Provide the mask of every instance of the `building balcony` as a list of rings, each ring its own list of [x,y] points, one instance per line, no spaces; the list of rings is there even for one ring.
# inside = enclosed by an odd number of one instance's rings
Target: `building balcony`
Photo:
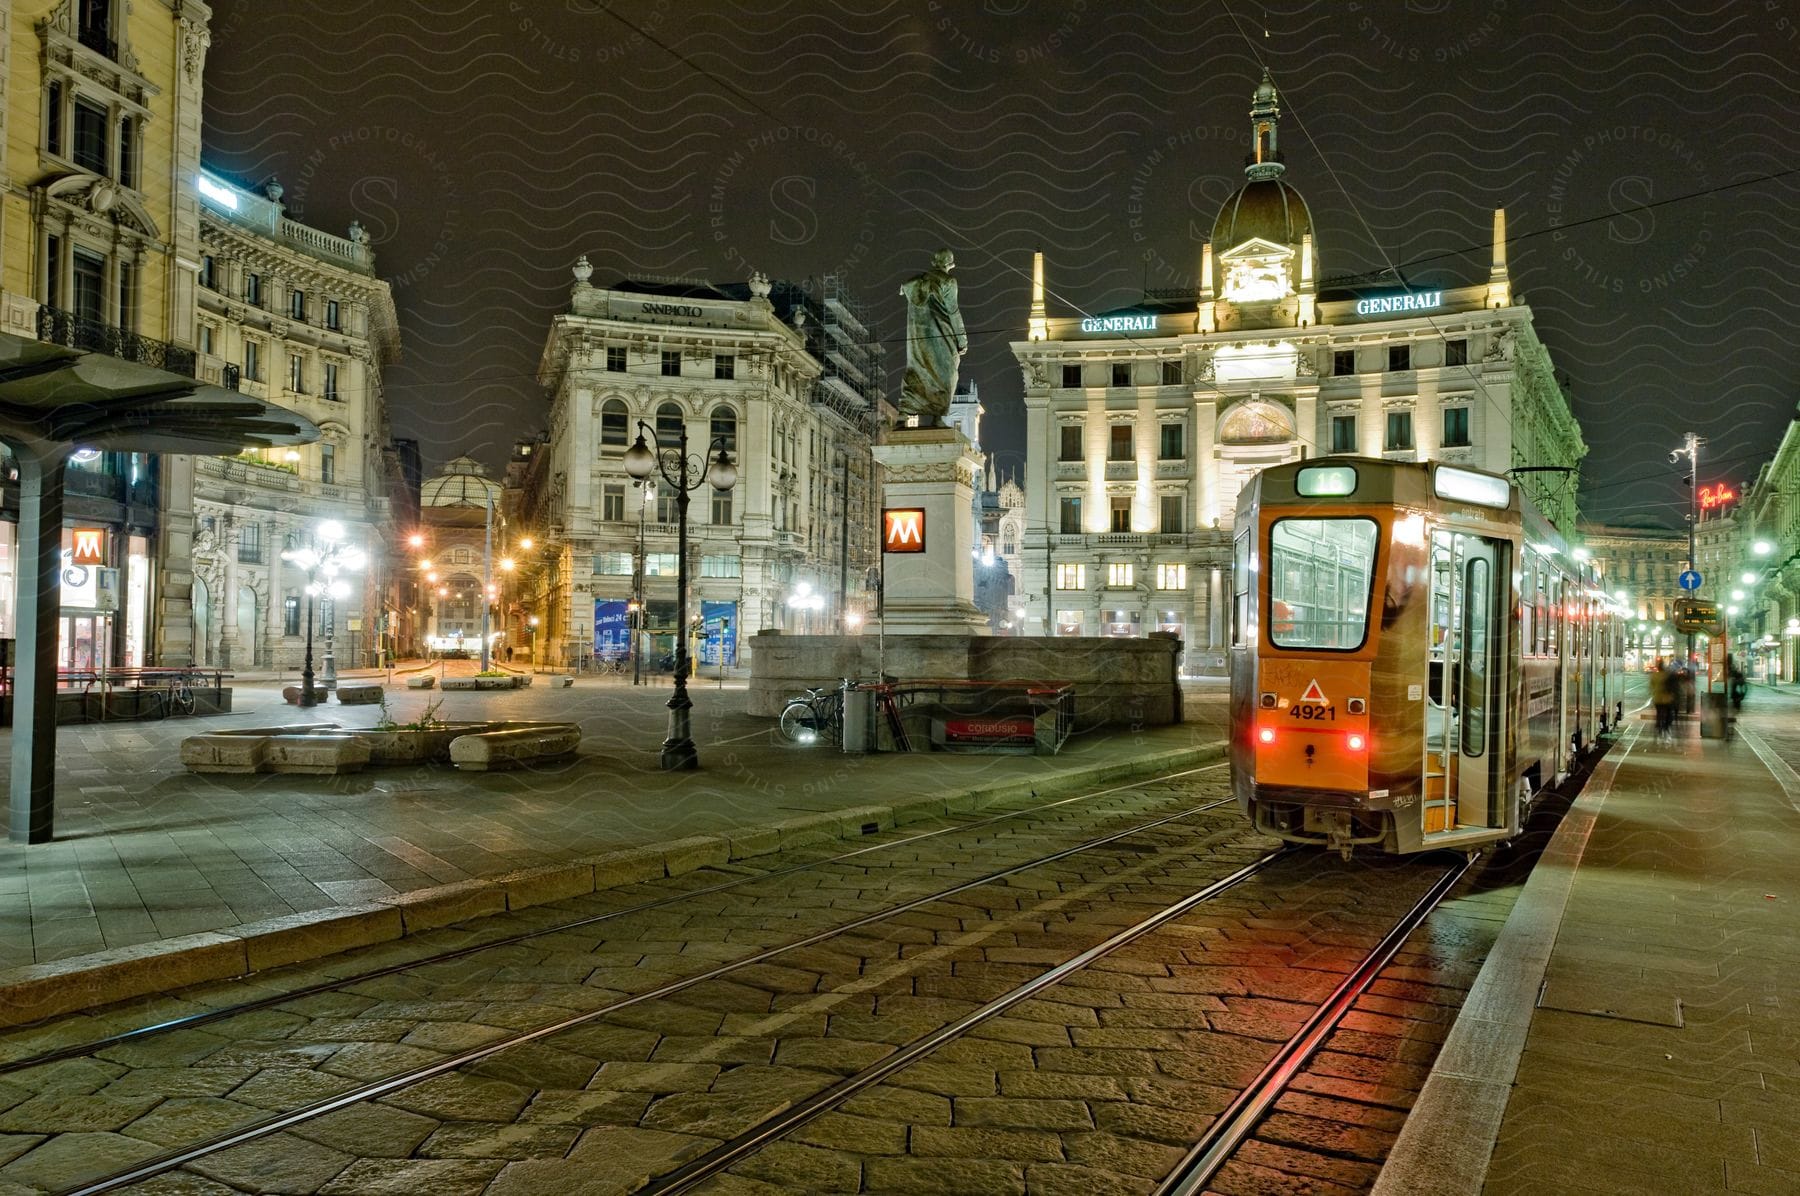
[[[37,307],[37,340],[85,352],[96,353],[200,380],[196,371],[197,355],[195,350],[156,340],[48,305]]]
[[[1191,476],[1192,470],[1191,462],[1184,459],[1159,460],[1156,464],[1155,475],[1158,479],[1177,478],[1183,478]]]
[[[1104,477],[1109,481],[1125,481],[1136,480],[1138,473],[1137,461],[1110,461],[1106,463]]]
[[[1078,460],[1057,462],[1054,476],[1059,479],[1078,479],[1084,477],[1086,473],[1086,462]]]

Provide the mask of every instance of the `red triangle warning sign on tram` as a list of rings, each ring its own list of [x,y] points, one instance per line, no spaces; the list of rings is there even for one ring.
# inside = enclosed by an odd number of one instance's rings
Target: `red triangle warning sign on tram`
[[[1315,677],[1309,684],[1299,699],[1299,702],[1327,704],[1328,700],[1321,689]]]

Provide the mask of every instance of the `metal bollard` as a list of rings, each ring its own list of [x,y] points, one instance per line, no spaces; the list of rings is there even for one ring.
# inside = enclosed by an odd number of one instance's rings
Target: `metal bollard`
[[[869,741],[870,718],[873,696],[872,691],[858,687],[852,682],[845,680],[840,687],[843,708],[842,749],[844,753],[865,754],[870,750]]]

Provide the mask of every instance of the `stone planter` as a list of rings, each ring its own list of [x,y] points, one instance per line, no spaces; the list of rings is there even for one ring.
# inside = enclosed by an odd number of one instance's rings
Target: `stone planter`
[[[510,675],[499,677],[468,677],[444,678],[441,688],[446,691],[492,690],[510,690],[529,686],[531,679],[529,675]]]
[[[459,722],[439,725],[423,730],[403,729],[356,731],[357,738],[368,745],[371,753],[370,763],[376,765],[400,765],[449,760],[449,744],[457,737],[491,728],[494,724],[479,722]]]
[[[406,681],[407,689],[433,689],[437,682],[437,676],[433,674],[421,674],[408,677]]]

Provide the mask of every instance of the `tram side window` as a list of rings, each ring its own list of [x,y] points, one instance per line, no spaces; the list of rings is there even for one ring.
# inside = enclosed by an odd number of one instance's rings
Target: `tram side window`
[[[1553,656],[1559,655],[1563,626],[1562,587],[1558,578],[1552,578],[1548,597],[1550,614],[1546,647],[1547,653]]]
[[[1534,637],[1532,648],[1535,655],[1542,656],[1546,654],[1548,635],[1548,611],[1545,589],[1545,579],[1541,571],[1537,576],[1533,603],[1534,611],[1533,625]]]
[[[1271,527],[1268,560],[1270,607],[1268,614],[1270,641],[1277,647],[1353,651],[1365,643],[1379,531],[1373,519],[1347,517],[1322,519],[1280,519]]]
[[[1519,582],[1520,605],[1519,614],[1520,621],[1518,642],[1522,656],[1532,654],[1535,623],[1534,612],[1530,597],[1537,567],[1536,562],[1527,554]]]
[[[1231,643],[1235,646],[1243,646],[1249,611],[1251,578],[1249,545],[1250,541],[1249,531],[1245,530],[1235,537],[1232,576],[1233,595]]]

